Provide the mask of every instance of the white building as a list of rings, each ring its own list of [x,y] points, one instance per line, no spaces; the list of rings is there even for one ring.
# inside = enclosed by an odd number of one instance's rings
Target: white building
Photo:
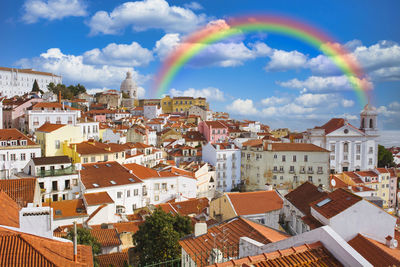
[[[23,95],[32,91],[33,86],[35,79],[37,82],[40,88],[43,92],[47,91],[47,85],[51,82],[55,84],[62,84],[62,77],[51,73],[43,72],[39,71],[35,71],[31,69],[19,69],[3,67],[0,67],[0,91],[1,95],[5,96],[10,97],[17,95]]]
[[[156,105],[146,105],[142,108],[144,108],[144,117],[148,119],[152,119],[157,118],[162,114],[162,110],[160,106]]]
[[[80,165],[77,166],[73,165],[71,159],[67,156],[55,156],[51,157],[39,157],[31,159],[25,167],[24,172],[37,178],[41,192],[41,196],[42,202],[68,200],[77,199],[80,195],[81,189],[79,179],[79,172]]]
[[[16,129],[2,129],[0,132],[0,179],[8,179],[12,177],[19,172],[24,168],[31,158],[40,157],[41,155],[41,150],[40,146]]]
[[[241,154],[240,149],[233,144],[225,143],[217,143],[213,144],[209,143],[202,147],[202,160],[210,164],[215,167],[216,176],[215,179],[217,187],[217,191],[228,192],[240,184],[241,178],[240,170],[241,162]]]
[[[377,121],[377,112],[375,108],[367,104],[362,111],[360,115],[361,122],[359,128],[352,125],[345,119],[337,118],[332,119],[322,126],[307,130],[304,137],[306,142],[314,144],[330,151],[330,169],[336,172],[365,170],[374,169],[377,165],[378,144],[376,140],[378,136]]]
[[[63,105],[58,103],[48,103],[42,102],[34,105],[31,110],[26,110],[25,125],[25,130],[32,134],[42,125],[47,122],[54,124],[71,124],[76,125],[78,119],[81,115],[81,110],[73,109],[68,106]]]
[[[213,115],[212,111],[207,109],[207,107],[201,106],[191,106],[188,111],[188,115],[190,116],[191,115],[198,116],[204,121],[209,121],[213,119]]]
[[[82,120],[82,118],[78,124],[77,122],[77,126],[79,126],[84,140],[95,139],[93,140],[98,140],[100,139],[99,130],[99,122],[95,121],[87,120],[87,117],[85,117],[85,120]]]

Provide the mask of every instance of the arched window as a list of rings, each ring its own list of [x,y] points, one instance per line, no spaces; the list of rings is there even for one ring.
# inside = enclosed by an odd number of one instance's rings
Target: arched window
[[[361,128],[362,130],[365,126],[365,119],[364,117],[361,121]]]
[[[374,128],[373,121],[372,117],[370,120],[370,128]]]
[[[346,152],[348,152],[348,143],[344,143],[343,147],[343,151]]]

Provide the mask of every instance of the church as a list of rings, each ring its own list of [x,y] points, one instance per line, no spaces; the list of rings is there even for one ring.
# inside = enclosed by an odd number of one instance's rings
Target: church
[[[132,78],[132,74],[129,70],[126,74],[126,78],[122,82],[120,88],[121,93],[123,94],[122,101],[122,106],[127,107],[134,107],[138,105],[138,97],[137,93],[138,88],[136,84],[133,80]]]
[[[331,172],[356,171],[374,169],[377,165],[378,150],[377,137],[379,136],[377,126],[377,112],[375,107],[367,104],[360,114],[360,128],[356,127],[351,124],[344,118],[333,118],[323,125],[307,130],[304,136],[305,143],[311,143],[326,149],[330,151],[330,166]]]

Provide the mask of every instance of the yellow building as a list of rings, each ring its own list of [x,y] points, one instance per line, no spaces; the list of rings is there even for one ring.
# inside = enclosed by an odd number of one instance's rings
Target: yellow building
[[[126,145],[118,144],[106,144],[102,143],[92,140],[79,143],[73,143],[63,142],[63,148],[64,154],[68,156],[72,159],[73,163],[91,163],[107,161],[116,161],[121,164],[125,161],[125,156]]]
[[[278,128],[280,129],[275,129],[270,131],[270,133],[271,133],[273,137],[278,138],[280,138],[286,136],[290,133],[288,128]]]
[[[171,98],[170,96],[166,96],[160,100],[163,113],[183,112],[187,112],[191,106],[204,106],[208,108],[208,104],[206,100],[206,98],[199,97],[197,98],[180,96],[182,97],[175,97]]]
[[[45,124],[38,128],[35,133],[36,137],[37,143],[41,145],[42,155],[44,157],[56,156],[60,156],[64,155],[63,146],[63,142],[76,143],[84,141],[84,135],[82,134],[79,126],[70,125],[45,123]]]

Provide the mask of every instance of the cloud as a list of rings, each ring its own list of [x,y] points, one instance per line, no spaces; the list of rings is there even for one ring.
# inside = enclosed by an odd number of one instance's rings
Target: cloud
[[[201,26],[206,24],[206,15],[202,14],[197,15],[191,9],[175,6],[170,6],[167,1],[163,0],[142,0],[144,1],[126,2],[114,8],[114,10],[109,13],[105,11],[98,11],[91,17],[88,23],[91,35],[100,34],[116,34],[122,32],[126,27],[131,26],[134,31],[142,31],[150,29],[161,29],[167,32],[189,32],[194,30]]]
[[[352,100],[342,99],[341,103],[344,108],[345,106],[345,108],[354,106],[354,101]]]
[[[53,20],[62,19],[66,17],[73,16],[87,16],[86,5],[83,0],[26,0],[23,6],[23,13],[22,20],[27,23],[34,23],[41,19]]]
[[[330,94],[316,94],[306,93],[308,94],[303,94],[297,97],[295,101],[297,101],[296,102],[308,107],[320,105],[328,102],[336,95]]]
[[[88,51],[83,54],[83,63],[87,64],[102,65],[106,64],[110,65],[119,66],[144,66],[153,60],[153,55],[151,51],[143,47],[135,41],[130,44],[120,44],[112,43],[101,49],[96,48]]]
[[[284,104],[290,101],[290,99],[286,97],[276,97],[274,96],[260,100],[263,105],[270,106],[279,105]]]
[[[306,88],[311,91],[330,91],[334,90],[336,91],[351,90],[354,88],[350,84],[347,76],[341,75],[343,76],[330,76],[326,77],[316,76],[311,76],[304,80],[300,80],[296,78],[285,82],[278,81],[277,84],[284,87],[298,89],[302,89]],[[372,89],[373,87],[371,82],[364,78],[362,79],[354,78],[357,83],[361,84],[363,88]]]
[[[295,69],[304,67],[307,61],[307,57],[303,54],[297,51],[292,51],[288,52],[283,50],[274,50],[271,56],[269,57],[271,58],[270,62],[266,65],[265,70],[268,71],[285,71],[289,69]]]
[[[171,89],[169,93],[173,96],[189,96],[197,98],[198,97],[204,97],[208,99],[206,100],[213,101],[225,101],[224,93],[220,90],[218,88],[210,87],[206,87],[208,88],[198,89],[190,88],[186,90],[182,91],[174,89]]]
[[[400,127],[400,119],[399,121],[400,115],[400,103],[397,101],[395,101],[390,103],[386,106],[381,106],[377,107],[378,117],[379,117],[379,121],[383,122],[383,124],[388,127],[386,128],[399,129]]]
[[[231,105],[226,106],[226,109],[234,114],[243,115],[254,115],[258,113],[257,109],[254,106],[253,101],[249,99],[245,99],[245,100],[239,98],[239,99],[234,100]]]
[[[163,59],[169,55],[173,50],[177,48],[181,41],[180,34],[176,33],[169,33],[164,35],[161,39],[157,41],[153,50],[158,56],[159,58]]]
[[[346,113],[336,116],[337,117],[344,118],[348,120],[358,120],[359,118],[358,116],[351,114]]]
[[[191,2],[183,5],[185,6],[183,7],[193,10],[199,10],[203,9],[203,6],[197,2]]]
[[[83,63],[83,56],[63,54],[59,48],[51,48],[37,57],[29,59],[22,59],[15,63],[23,68],[32,68],[50,72],[56,74],[63,75],[63,82],[75,83],[79,82],[90,88],[100,88],[104,87],[113,88],[118,88],[125,77],[126,71],[131,70],[133,78],[139,84],[146,82],[150,77],[139,74],[139,73],[131,68],[108,65],[91,65]]]

